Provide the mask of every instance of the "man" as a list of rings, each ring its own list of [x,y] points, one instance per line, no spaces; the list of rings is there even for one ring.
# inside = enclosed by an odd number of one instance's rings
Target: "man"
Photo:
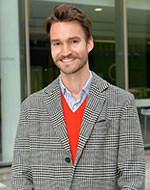
[[[54,8],[51,15],[47,20],[45,26],[50,38],[51,46],[51,52],[54,62],[60,70],[60,76],[47,87],[29,97],[23,102],[19,124],[15,143],[14,158],[12,168],[12,189],[21,190],[104,190],[144,190],[144,150],[139,121],[133,97],[131,94],[110,84],[89,70],[88,58],[88,54],[93,48],[93,39],[91,33],[91,22],[81,10],[69,4],[61,4]]]

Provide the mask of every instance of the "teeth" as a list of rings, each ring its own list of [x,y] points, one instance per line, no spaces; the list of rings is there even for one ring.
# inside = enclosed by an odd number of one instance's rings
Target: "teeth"
[[[69,62],[73,60],[74,59],[65,59],[61,61],[65,62]]]

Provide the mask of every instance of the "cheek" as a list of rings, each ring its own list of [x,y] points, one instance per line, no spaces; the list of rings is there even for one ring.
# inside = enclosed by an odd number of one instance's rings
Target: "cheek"
[[[51,54],[54,61],[57,57],[58,53],[58,51],[57,51],[52,48],[51,49]]]
[[[82,55],[83,56],[85,57],[88,56],[88,50],[86,46],[83,50],[82,48],[80,52]]]
[[[88,51],[87,46],[83,45],[85,46],[78,46],[78,47],[73,49],[72,52],[75,52],[79,55],[83,55],[88,53]]]

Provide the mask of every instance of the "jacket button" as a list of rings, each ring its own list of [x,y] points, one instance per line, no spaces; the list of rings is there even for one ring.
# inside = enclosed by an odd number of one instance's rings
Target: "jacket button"
[[[71,159],[68,157],[66,157],[65,160],[68,164],[69,163],[71,162]]]

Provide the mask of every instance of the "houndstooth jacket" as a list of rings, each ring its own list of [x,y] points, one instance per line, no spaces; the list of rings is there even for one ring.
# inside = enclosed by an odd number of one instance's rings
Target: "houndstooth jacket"
[[[142,137],[138,116],[133,96],[129,93],[121,89],[111,85],[99,77],[93,72],[93,77],[81,127],[75,164],[72,163],[70,147],[66,130],[62,108],[60,90],[58,78],[47,87],[27,98],[22,104],[21,114],[15,142],[14,155],[12,166],[12,190],[99,190],[144,190],[144,180],[145,172],[144,151]]]

